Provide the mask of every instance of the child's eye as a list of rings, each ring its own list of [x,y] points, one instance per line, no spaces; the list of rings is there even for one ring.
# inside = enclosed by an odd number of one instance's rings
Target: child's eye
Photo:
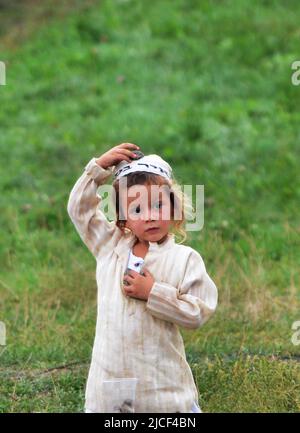
[[[132,208],[130,212],[133,213],[133,212],[138,213],[140,213],[140,205],[136,206],[138,207]]]
[[[139,204],[137,207],[132,207],[130,211],[131,215],[133,213],[139,214],[141,213],[141,209]],[[163,205],[162,202],[157,202],[155,205],[155,207],[160,209],[162,206]]]

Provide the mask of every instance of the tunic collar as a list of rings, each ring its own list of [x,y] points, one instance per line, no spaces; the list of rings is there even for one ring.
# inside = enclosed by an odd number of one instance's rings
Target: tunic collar
[[[131,233],[121,237],[118,243],[115,247],[114,250],[120,257],[126,254],[127,255],[130,248],[132,248],[136,240],[136,236]],[[149,242],[149,248],[147,254],[150,252],[160,253],[161,252],[167,250],[171,248],[175,245],[175,236],[173,233],[169,233],[165,241],[159,244],[158,242]]]

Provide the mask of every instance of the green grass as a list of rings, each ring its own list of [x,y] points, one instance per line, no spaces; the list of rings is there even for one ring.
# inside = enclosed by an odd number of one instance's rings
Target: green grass
[[[300,412],[300,347],[291,343],[293,321],[300,320],[299,272],[299,124],[300,88],[291,84],[291,63],[299,58],[299,30],[300,4],[295,1],[218,2],[214,1],[100,1],[83,3],[73,1],[53,9],[46,1],[38,8],[33,1],[27,9],[5,9],[1,16],[0,59],[7,64],[7,86],[0,86],[0,153],[1,171],[0,318],[7,326],[7,346],[0,348],[0,412],[79,412],[83,410],[84,389],[93,342],[96,314],[95,261],[75,232],[66,210],[70,190],[89,160],[121,142],[137,142],[146,153],[159,153],[170,162],[180,184],[205,184],[205,223],[202,231],[188,233],[188,243],[203,255],[207,269],[219,288],[219,305],[216,314],[204,327],[194,331],[182,330],[187,352],[199,390],[202,410],[212,412]]]

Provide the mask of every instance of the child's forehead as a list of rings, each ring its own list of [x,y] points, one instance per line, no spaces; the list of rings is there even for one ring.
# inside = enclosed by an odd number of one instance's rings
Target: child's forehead
[[[122,191],[121,195],[124,199],[126,197],[129,202],[138,198],[146,199],[167,197],[170,189],[168,185],[164,184],[137,184],[126,188]]]

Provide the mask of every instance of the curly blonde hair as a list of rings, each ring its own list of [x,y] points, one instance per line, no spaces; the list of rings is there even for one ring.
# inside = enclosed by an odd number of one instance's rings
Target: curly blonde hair
[[[127,174],[127,189],[135,185],[156,185],[161,186],[165,185],[169,187],[171,208],[171,219],[173,220],[170,232],[174,234],[176,239],[178,239],[180,245],[187,240],[187,233],[183,226],[184,226],[188,215],[191,215],[194,210],[190,197],[182,191],[181,187],[173,176],[171,180],[169,180],[162,176],[150,172],[140,171]],[[125,224],[126,224],[126,220],[120,220],[119,209],[120,204],[119,189],[119,179],[112,182],[115,192],[115,199],[114,201],[117,218],[116,224],[125,235],[127,235]],[[174,219],[174,213],[176,210],[176,216],[180,214],[180,218],[175,220]]]

